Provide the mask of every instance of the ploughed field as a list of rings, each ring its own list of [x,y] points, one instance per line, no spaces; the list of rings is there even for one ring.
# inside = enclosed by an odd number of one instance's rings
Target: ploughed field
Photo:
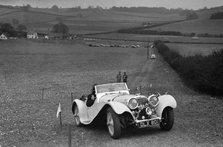
[[[223,109],[221,100],[205,95],[201,95],[192,91],[183,85],[177,74],[168,66],[158,54],[156,60],[146,60],[146,48],[95,47],[90,47],[82,41],[52,41],[48,42],[21,40],[9,40],[1,43],[0,50],[0,88],[1,92],[0,99],[0,145],[7,146],[29,147],[52,146],[68,146],[68,125],[71,124],[72,132],[72,146],[79,146],[149,146],[222,146],[223,134],[223,120],[221,116]],[[145,95],[148,91],[168,92],[176,98],[178,106],[175,110],[175,123],[173,129],[167,133],[160,130],[159,126],[145,129],[131,129],[123,131],[123,136],[118,140],[111,139],[105,126],[75,127],[71,111],[71,92],[77,97],[90,92],[91,86],[95,83],[101,84],[102,83],[115,82],[118,71],[126,71],[129,77],[128,84],[132,92],[136,92],[136,86],[142,86],[142,90]],[[59,100],[61,102],[63,127],[60,128],[59,120],[56,116],[56,112]],[[118,43],[113,40],[113,44]],[[96,43],[100,43],[99,39]],[[148,87],[152,84],[152,88]]]

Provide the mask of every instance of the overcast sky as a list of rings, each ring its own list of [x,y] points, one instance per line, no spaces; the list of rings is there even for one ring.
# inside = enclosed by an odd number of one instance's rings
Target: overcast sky
[[[223,0],[0,0],[0,4],[9,5],[18,5],[29,4],[33,6],[34,7],[38,6],[39,7],[50,7],[55,4],[61,7],[74,7],[79,6],[83,7],[94,6],[100,6],[110,8],[108,7],[117,6],[125,6],[129,7],[134,6],[156,7],[176,8],[180,8],[197,9],[205,7],[211,8],[210,7],[222,6],[223,4]]]

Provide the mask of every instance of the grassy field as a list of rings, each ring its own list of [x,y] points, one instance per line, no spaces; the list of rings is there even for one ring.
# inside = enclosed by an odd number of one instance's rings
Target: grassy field
[[[196,11],[197,15],[198,13],[199,18],[194,20],[190,20],[188,21],[171,24],[159,27],[153,28],[155,30],[172,31],[176,31],[184,33],[194,33],[199,34],[203,33],[216,34],[222,34],[223,32],[223,27],[222,29],[223,24],[223,20],[213,20],[209,19],[212,14],[217,12],[222,11],[222,7],[218,7],[220,8],[209,9],[211,10]]]
[[[8,40],[10,41],[1,42],[0,55],[0,87],[1,91],[0,100],[0,123],[1,137],[0,139],[1,145],[11,146],[27,142],[34,140],[38,142],[43,142],[58,138],[58,131],[60,130],[59,123],[56,117],[56,111],[59,100],[62,105],[63,117],[64,126],[73,121],[70,108],[71,104],[70,93],[73,92],[77,98],[84,93],[86,94],[90,92],[91,86],[95,83],[101,84],[99,83],[115,82],[118,71],[126,71],[129,76],[129,81],[137,73],[143,61],[145,61],[144,54],[144,48],[135,49],[129,48],[91,48],[82,44],[71,42],[54,42],[50,43],[36,42],[24,40]],[[44,97],[42,100],[42,88],[45,88],[44,93]]]
[[[199,55],[203,55],[205,56],[210,54],[214,52],[214,51],[218,51],[222,49],[223,49],[223,45],[204,44],[181,44],[167,43],[169,44],[165,44],[172,50],[174,50],[178,52],[183,56],[188,56]]]
[[[200,34],[204,33],[213,34],[218,34],[223,33],[223,27],[222,29],[223,24],[223,20],[215,20],[203,19],[199,19],[197,20],[192,20],[184,22],[176,23],[163,26],[159,27],[153,28],[153,30],[166,31],[176,31],[184,33],[193,33]]]
[[[15,13],[16,9],[11,9],[3,8],[5,9],[0,11],[0,18],[2,22],[12,22],[12,19],[18,19],[20,23],[25,24],[29,30],[33,30],[41,32],[48,32],[48,29],[51,29],[54,24],[58,22],[57,18],[62,19],[64,23],[68,25],[71,33],[92,33],[99,32],[114,31],[119,29],[132,27],[141,26],[143,22],[155,22],[175,20],[182,19],[178,14],[163,14],[155,13],[149,14],[145,13],[127,12],[123,12],[108,10],[81,10],[73,12],[65,12],[61,10],[57,13],[49,10],[33,8],[27,12],[21,11]]]
[[[111,33],[109,34],[100,34],[90,35],[89,37],[103,38],[112,39],[129,40],[149,41],[162,40],[162,41],[177,42],[181,42],[185,43],[189,42],[196,43],[217,43],[222,44],[223,42],[223,38],[217,38],[201,37],[198,39],[194,39],[191,37],[177,36],[159,35],[148,35],[134,34],[116,33]]]

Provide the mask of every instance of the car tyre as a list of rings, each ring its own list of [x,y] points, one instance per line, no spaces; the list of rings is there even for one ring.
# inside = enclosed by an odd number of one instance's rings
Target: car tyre
[[[112,138],[116,139],[120,138],[121,134],[121,125],[118,115],[114,112],[112,108],[108,108],[107,111],[107,117],[106,121],[109,133]]]
[[[81,126],[81,124],[79,114],[79,110],[76,104],[74,107],[74,117],[75,125],[77,126]]]
[[[162,113],[162,119],[160,123],[160,128],[163,130],[168,131],[172,129],[174,122],[174,113],[172,108],[168,107],[164,109]]]

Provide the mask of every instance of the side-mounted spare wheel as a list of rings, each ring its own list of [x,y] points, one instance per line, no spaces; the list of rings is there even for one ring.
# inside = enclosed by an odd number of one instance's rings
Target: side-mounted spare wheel
[[[107,111],[107,117],[106,121],[109,133],[112,138],[116,139],[120,138],[121,134],[121,124],[119,118],[119,116],[114,112],[112,108],[108,108]]]
[[[76,127],[77,126],[81,126],[81,124],[79,114],[79,110],[77,105],[75,104],[74,103],[73,110],[73,114]]]
[[[162,118],[160,123],[160,127],[163,131],[164,130],[168,131],[172,129],[174,122],[174,113],[173,109],[174,108],[168,107],[164,109],[162,113]]]

